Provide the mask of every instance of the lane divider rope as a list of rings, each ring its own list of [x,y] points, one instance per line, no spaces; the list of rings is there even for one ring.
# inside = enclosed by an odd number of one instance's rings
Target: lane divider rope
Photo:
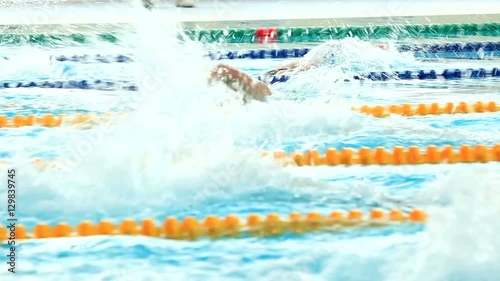
[[[473,78],[500,77],[500,69],[496,68],[489,70],[483,68],[475,69],[469,68],[471,69],[445,69],[441,71],[439,70],[408,70],[389,72],[372,72],[353,76],[353,80],[360,80],[383,81],[395,79],[398,80],[413,80],[417,79],[422,80],[437,79],[439,78],[448,80],[469,78]],[[286,82],[294,77],[289,75],[265,76],[262,75],[257,77],[260,80],[269,84],[282,83]],[[351,80],[345,80],[346,83]]]
[[[394,39],[417,38],[429,38],[471,36],[500,36],[500,23],[496,22],[490,23],[443,24],[415,25],[397,25],[375,26],[326,26],[294,27],[278,28],[274,27],[217,29],[205,30],[189,29],[184,32],[190,39],[200,41],[204,43],[282,43],[305,42],[320,42],[329,40],[342,39],[348,37],[357,37],[361,39],[376,39],[389,38]]]
[[[57,81],[50,80],[30,81],[0,81],[0,89],[5,88],[46,88],[69,89],[88,89],[108,91],[115,91],[119,90],[132,91],[137,91],[137,87],[134,82],[129,81],[125,81],[103,80],[98,79],[96,80],[79,80]]]
[[[396,46],[397,50],[401,52],[414,52],[415,56],[422,57],[430,56],[434,54],[451,58],[468,58],[477,57],[477,52],[483,52],[482,56],[487,57],[496,56],[500,56],[500,42],[463,42],[461,43],[427,44],[404,44]],[[281,49],[259,49],[226,51],[209,51],[206,56],[213,60],[230,59],[274,59],[297,58],[302,57],[309,52],[310,48],[285,48]],[[74,62],[91,63],[95,62],[106,63],[127,63],[135,61],[134,56],[130,54],[76,54],[72,55],[53,55],[49,59],[59,62]],[[0,59],[9,60],[12,58],[3,55]],[[379,47],[387,48],[386,44]]]
[[[442,106],[437,103],[427,104],[423,103],[416,105],[405,104],[399,105],[391,105],[387,106],[377,105],[374,106],[364,105],[360,107],[353,107],[351,109],[367,115],[381,118],[388,117],[392,114],[404,116],[424,116],[428,115],[481,113],[494,112],[500,111],[500,108],[495,101],[485,102],[478,101],[472,104],[464,102],[455,103],[449,102]],[[95,123],[102,121],[109,120],[112,116],[118,114],[106,112],[102,114],[91,113],[85,114],[77,114],[70,116],[63,114],[56,115],[52,114],[47,114],[40,116],[32,114],[27,116],[19,115],[10,116],[0,115],[0,128],[15,128],[29,126],[56,127],[63,125],[90,123]]]
[[[418,79],[422,80],[442,78],[447,79],[479,78],[494,77],[500,77],[500,71],[497,67],[489,71],[483,68],[478,69],[446,69],[441,72],[434,70],[424,70],[410,71],[412,70],[389,72],[372,72],[353,76],[353,80],[361,80],[384,81],[393,79],[402,80],[407,80]],[[102,80],[99,79],[95,80],[79,80],[57,81],[46,80],[36,81],[0,81],[0,89],[5,88],[46,88],[69,89],[88,89],[108,91],[115,91],[119,90],[132,91],[138,91],[137,85],[131,81],[122,81]],[[287,82],[293,76],[284,75],[279,76],[259,76],[256,78],[270,84]]]
[[[82,54],[78,55],[76,54],[74,55],[55,55],[49,56],[49,60],[60,62],[69,62],[92,63],[127,63],[134,62],[134,59],[132,55],[126,55],[120,54],[114,55],[92,54],[93,55],[86,54]],[[4,56],[0,58],[6,61],[11,60],[13,58],[8,56]]]
[[[414,44],[412,45],[404,44],[396,46],[397,50],[401,52],[413,52],[417,55],[420,55],[424,53],[435,53],[452,54],[478,52],[481,51],[487,56],[500,55],[500,42],[464,42],[462,43],[427,44]],[[293,48],[271,49],[258,49],[244,50],[222,51],[209,51],[207,55],[209,57],[213,60],[230,59],[276,59],[297,58],[302,57],[309,52],[311,48]],[[388,46],[382,45],[380,46],[385,48]]]
[[[358,108],[354,107],[353,109],[362,113],[376,117],[388,117],[392,114],[406,116],[424,116],[428,115],[453,114],[481,113],[492,112],[496,112],[500,111],[500,106],[498,106],[496,102],[492,101],[488,102],[481,102],[479,101],[472,104],[465,102],[454,103],[450,102],[447,103],[443,106],[437,103],[426,104],[422,103],[413,106],[409,104],[395,105],[383,106],[379,105],[373,106],[364,105]]]
[[[114,33],[93,33],[53,34],[25,34],[5,33],[0,35],[0,45],[7,46],[12,45],[16,46],[29,45],[54,46],[72,44],[91,44],[95,42],[119,43],[119,40]]]
[[[500,36],[500,22],[486,23],[446,24],[412,25],[370,26],[319,26],[282,28],[268,27],[239,29],[235,28],[206,30],[188,29],[183,31],[190,39],[207,43],[255,43],[278,42],[282,43],[295,42],[319,42],[334,39],[340,39],[348,37],[357,37],[363,39],[373,39],[390,38],[394,39],[415,38],[427,38],[473,36]],[[68,43],[75,44],[87,44],[97,42],[119,43],[118,35],[111,33],[76,33],[63,35],[59,34],[5,34],[0,34],[0,45],[8,46],[13,45],[17,46],[30,44],[34,45],[51,46],[63,45]]]
[[[91,62],[110,63],[114,62],[121,63],[125,63],[134,62],[134,59],[132,55],[126,55],[122,54],[114,55],[109,55],[97,54],[89,55],[85,54],[81,55],[75,55],[70,56],[62,55],[52,56],[51,59],[60,62],[76,62],[91,63]]]
[[[368,147],[362,147],[358,149],[344,148],[337,150],[333,148],[326,149],[323,155],[316,148],[305,152],[299,151],[295,151],[291,153],[287,153],[283,151],[277,151],[271,152],[265,151],[260,155],[265,159],[269,159],[286,167],[291,166],[341,166],[364,165],[405,165],[438,164],[476,163],[500,162],[500,144],[496,144],[490,147],[480,144],[475,146],[465,145],[461,145],[456,151],[451,145],[445,145],[440,149],[433,144],[423,148],[416,146],[412,146],[405,148],[401,146],[397,146],[389,150],[383,147],[370,148]],[[64,168],[63,162],[60,162],[57,158],[49,160],[45,160],[41,158],[33,158],[30,162],[35,168],[40,169],[52,168],[59,169]],[[0,165],[9,165],[9,159],[0,159]],[[146,168],[149,164],[148,159],[144,158],[141,163]],[[178,161],[182,162],[182,158]]]
[[[0,128],[16,128],[28,126],[56,127],[64,125],[69,125],[80,124],[89,123],[87,124],[96,123],[102,121],[109,120],[111,116],[110,112],[98,115],[94,113],[89,113],[87,114],[76,114],[72,116],[68,116],[64,114],[55,115],[51,114],[46,114],[42,116],[30,115],[27,116],[17,115],[11,117],[4,115],[0,115]]]
[[[317,212],[310,212],[304,215],[294,211],[285,219],[274,213],[267,214],[264,218],[257,214],[250,214],[244,222],[237,216],[231,215],[221,218],[211,215],[202,220],[191,217],[187,217],[179,221],[173,217],[167,217],[159,227],[153,219],[144,219],[139,226],[136,221],[131,219],[126,219],[115,225],[109,221],[102,221],[97,224],[87,221],[83,221],[73,228],[69,224],[62,222],[57,224],[53,227],[45,223],[38,223],[29,234],[23,225],[17,225],[15,230],[0,225],[0,242],[5,242],[10,238],[20,240],[50,238],[79,237],[102,235],[137,235],[160,238],[182,240],[194,240],[202,238],[210,238],[214,239],[229,237],[260,237],[279,236],[289,234],[302,234],[323,231],[339,231],[351,228],[359,229],[413,223],[421,224],[427,222],[427,215],[422,209],[414,209],[406,214],[399,210],[394,209],[387,212],[381,209],[372,209],[368,215],[357,209],[353,209],[347,212],[336,210],[325,216]]]
[[[208,57],[212,60],[219,60],[250,59],[276,59],[299,58],[304,57],[309,52],[311,48],[296,48],[292,49],[271,49],[273,50],[261,49],[246,51],[247,50],[230,51],[210,51],[206,57]],[[500,56],[500,50],[490,51],[481,50],[477,51],[441,52],[430,52],[420,51],[413,52],[414,58],[444,58],[467,59],[491,58]],[[381,48],[385,48],[383,45]]]
[[[362,147],[358,149],[344,148],[339,151],[333,148],[327,149],[322,156],[316,149],[305,152],[296,151],[288,154],[283,151],[267,152],[263,152],[262,156],[267,157],[271,157],[285,165],[308,166],[321,166],[326,165],[331,166],[344,165],[348,166],[355,165],[404,165],[437,164],[475,163],[500,162],[500,143],[490,147],[483,145],[477,145],[473,147],[466,145],[461,145],[458,150],[454,150],[452,146],[446,145],[441,149],[434,145],[431,145],[423,149],[417,146],[411,146],[407,148],[399,146],[394,147],[392,151],[388,151],[383,147],[377,147],[373,149],[366,147]]]
[[[475,59],[479,60],[486,59],[490,59],[500,57],[500,51],[483,52],[479,51],[480,52],[445,52],[435,53],[417,52],[413,53],[414,57],[418,59],[469,59],[467,60]]]

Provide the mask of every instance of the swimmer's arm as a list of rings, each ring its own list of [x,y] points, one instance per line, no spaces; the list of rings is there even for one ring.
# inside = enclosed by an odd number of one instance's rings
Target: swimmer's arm
[[[329,40],[331,41],[326,41],[310,49],[311,50],[300,59],[300,64],[304,67],[314,68],[319,66],[325,63],[325,59],[329,59],[336,43],[337,44],[335,40]]]
[[[293,59],[287,60],[279,64],[276,68],[266,72],[266,75],[272,76],[289,75],[294,74],[312,69],[317,67],[317,65],[313,63],[311,63],[308,59],[300,58],[298,59]]]
[[[255,79],[247,74],[239,70],[224,64],[219,64],[212,70],[209,81],[210,84],[216,81],[220,81],[224,83],[231,89],[238,92],[240,91],[247,95],[252,97],[257,100],[264,101],[266,97],[271,95],[272,93],[268,86],[264,83]]]

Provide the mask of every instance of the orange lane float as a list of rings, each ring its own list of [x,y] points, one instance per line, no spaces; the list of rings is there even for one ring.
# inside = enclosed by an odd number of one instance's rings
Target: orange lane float
[[[427,222],[427,215],[422,209],[414,209],[407,213],[397,209],[386,211],[379,209],[373,209],[366,215],[360,210],[354,209],[349,211],[334,210],[329,215],[323,215],[317,212],[310,212],[306,214],[301,214],[297,212],[291,212],[286,219],[273,213],[262,216],[255,214],[250,214],[243,222],[238,216],[228,215],[222,219],[212,214],[201,220],[191,217],[187,217],[181,220],[171,217],[167,217],[160,226],[152,219],[145,219],[140,222],[130,219],[125,219],[117,224],[107,221],[102,221],[96,224],[89,221],[83,221],[73,227],[64,222],[51,226],[45,223],[38,223],[30,232],[22,225],[17,225],[14,229],[0,225],[0,242],[5,243],[10,239],[22,240],[33,239],[77,237],[104,235],[118,235],[141,236],[180,240],[196,240],[202,238],[209,238],[246,237],[250,236],[257,237],[279,236],[289,234],[301,234],[321,231],[325,232],[332,231],[339,231],[354,228],[358,229],[397,225],[408,223],[421,224]]]
[[[383,106],[379,105],[375,106],[364,105],[358,108],[354,106],[352,109],[368,115],[381,118],[393,115],[410,116],[423,116],[430,115],[453,114],[481,113],[492,112],[496,112],[500,111],[500,106],[498,106],[496,102],[492,101],[488,102],[483,102],[479,101],[472,104],[465,102],[453,103],[449,102],[444,105],[441,105],[437,103],[412,105],[408,104]]]
[[[93,113],[88,114],[78,114],[71,116],[67,116],[63,114],[57,115],[48,114],[41,116],[32,115],[26,116],[17,115],[10,117],[4,115],[0,115],[0,128],[16,128],[30,126],[55,127],[59,127],[65,124],[71,125],[80,124],[86,124],[84,123],[92,124],[96,122],[108,119],[112,115],[109,113],[107,113],[100,115]]]
[[[477,102],[473,104],[469,104],[465,102],[453,103],[449,102],[444,105],[439,105],[438,103],[413,105],[407,104],[383,106],[379,105],[375,106],[364,105],[358,108],[354,106],[352,109],[368,115],[381,118],[393,115],[410,116],[424,116],[429,115],[452,114],[481,113],[492,112],[500,112],[500,108],[494,100],[489,102]],[[11,117],[0,115],[0,128],[14,128],[30,126],[57,127],[67,123],[71,125],[97,122],[108,119],[113,115],[117,115],[117,113],[106,113],[99,115],[92,113],[87,114],[77,114],[73,116],[47,114],[42,116],[37,116],[33,115],[25,116],[18,115]]]
[[[440,148],[434,145],[431,145],[423,148],[415,146],[411,146],[407,148],[397,146],[389,150],[383,147],[378,147],[373,149],[366,147],[362,147],[356,150],[348,148],[337,150],[332,148],[328,149],[322,154],[317,150],[313,149],[305,152],[298,151],[288,154],[282,151],[276,151],[272,153],[267,152],[263,152],[263,157],[271,157],[285,165],[308,166],[320,166],[325,165],[332,166],[343,165],[347,166],[354,165],[404,165],[437,164],[474,163],[500,162],[500,143],[490,147],[483,145],[477,145],[473,147],[466,145],[462,145],[456,150],[451,146],[447,145]]]
[[[291,153],[285,153],[284,151],[264,152],[261,154],[266,160],[270,158],[285,166],[341,166],[364,165],[410,165],[433,164],[477,163],[500,162],[500,143],[492,146],[478,145],[475,146],[463,145],[456,149],[451,146],[447,145],[440,148],[434,145],[423,147],[411,146],[407,148],[397,146],[391,149],[387,149],[383,147],[370,148],[366,147],[362,147],[358,149],[345,148],[338,150],[331,148],[322,153],[315,149],[304,152],[300,151],[295,151]],[[48,168],[61,169],[65,167],[64,162],[57,159],[51,160],[47,160],[40,158],[32,158],[31,163],[34,167],[42,170]],[[0,159],[0,167],[8,165],[11,160],[5,159]],[[147,159],[143,159],[143,163],[147,163]]]

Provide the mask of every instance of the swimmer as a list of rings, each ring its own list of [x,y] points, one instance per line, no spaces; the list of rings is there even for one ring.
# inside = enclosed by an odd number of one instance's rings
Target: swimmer
[[[272,95],[270,87],[265,83],[254,78],[240,70],[222,63],[215,66],[210,73],[209,86],[217,82],[221,82],[228,86],[231,90],[243,94],[243,101],[246,105],[250,100],[266,101],[268,97]],[[265,76],[269,76],[290,75],[316,68],[332,62],[334,46],[336,45],[336,41],[331,40],[323,43],[311,49],[306,55],[301,58],[286,61],[275,68],[265,73]]]

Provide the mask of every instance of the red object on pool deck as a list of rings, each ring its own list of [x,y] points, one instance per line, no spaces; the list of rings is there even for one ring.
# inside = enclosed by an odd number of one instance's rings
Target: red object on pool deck
[[[277,40],[278,34],[277,29],[276,27],[273,27],[269,28],[258,28],[256,31],[256,39],[257,43],[275,43]]]

